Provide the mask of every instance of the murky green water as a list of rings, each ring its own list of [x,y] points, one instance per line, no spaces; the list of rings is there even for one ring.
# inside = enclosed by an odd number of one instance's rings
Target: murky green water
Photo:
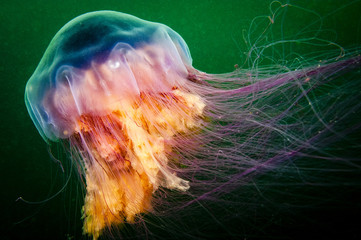
[[[186,40],[191,52],[195,68],[210,73],[220,73],[233,71],[235,63],[241,65],[247,60],[245,53],[249,50],[249,36],[254,42],[267,24],[259,26],[251,25],[254,18],[261,16],[272,19],[272,11],[278,4],[263,0],[204,0],[196,1],[190,0],[168,1],[117,0],[52,1],[40,0],[36,1],[4,0],[0,2],[0,73],[1,89],[0,94],[1,130],[0,151],[1,203],[2,207],[0,239],[67,239],[67,237],[79,237],[81,233],[80,210],[81,198],[76,188],[76,184],[70,184],[64,192],[41,204],[28,204],[21,201],[15,201],[19,196],[29,201],[42,201],[56,194],[67,181],[67,174],[63,174],[57,165],[50,159],[47,148],[28,115],[23,98],[25,84],[35,69],[52,37],[66,22],[79,15],[94,10],[113,10],[128,13],[147,20],[164,23],[179,33]],[[310,11],[301,11],[297,14],[288,14],[275,32],[281,32],[286,36],[297,36],[297,31],[306,24],[313,33],[320,27],[320,37],[334,42],[346,48],[361,44],[361,3],[357,2],[332,0],[312,1],[289,1]],[[310,46],[306,51],[318,51],[317,46]],[[303,231],[296,226],[291,231]],[[274,38],[280,38],[280,34]]]

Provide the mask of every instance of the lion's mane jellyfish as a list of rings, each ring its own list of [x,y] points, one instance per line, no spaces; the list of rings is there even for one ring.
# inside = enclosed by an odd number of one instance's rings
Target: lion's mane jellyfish
[[[196,144],[185,136],[205,124],[204,110],[207,100],[191,88],[201,89],[204,84],[191,72],[191,60],[187,46],[179,35],[166,26],[141,20],[129,15],[113,12],[96,12],[81,16],[70,22],[55,36],[39,66],[29,81],[26,88],[26,104],[33,120],[40,133],[46,141],[57,141],[64,138],[70,141],[71,149],[81,160],[79,164],[85,175],[87,190],[84,208],[84,231],[97,238],[104,227],[124,221],[133,222],[136,214],[151,211],[151,195],[160,187],[182,191],[188,190],[190,183],[178,176],[169,164],[171,152],[181,144]]]
[[[339,122],[344,122],[360,109],[360,103],[350,104],[360,94],[359,87],[347,85],[348,99],[343,94],[344,84],[337,80],[340,75],[360,67],[360,55],[355,55],[327,60],[299,69],[263,72],[256,70],[237,70],[232,73],[215,75],[201,72],[193,68],[190,53],[184,40],[173,30],[162,24],[145,21],[127,14],[109,11],[99,11],[79,16],[64,26],[54,37],[26,87],[25,100],[29,113],[40,134],[47,143],[63,142],[75,162],[86,185],[86,194],[82,211],[84,221],[83,232],[97,239],[104,230],[123,223],[133,223],[143,215],[149,213],[159,215],[197,205],[207,210],[206,201],[220,201],[222,194],[226,195],[246,183],[257,173],[273,170],[283,164],[282,171],[301,172],[304,166],[297,166],[296,159],[313,156],[321,166],[323,161],[338,161],[347,166],[359,164],[324,151],[323,146],[344,138],[349,131],[359,130],[359,123],[340,126]],[[165,197],[176,194],[179,205],[170,207]],[[212,216],[221,222],[225,211],[217,216],[217,210]],[[326,91],[332,85],[337,86],[337,91]],[[229,201],[234,203],[237,197]]]

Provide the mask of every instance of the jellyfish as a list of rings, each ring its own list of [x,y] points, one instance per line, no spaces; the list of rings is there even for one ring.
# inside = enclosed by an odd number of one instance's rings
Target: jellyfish
[[[228,199],[229,194],[243,186],[251,183],[253,178],[266,172],[301,171],[303,165],[296,165],[297,160],[312,156],[320,164],[335,161],[348,167],[360,166],[359,158],[351,160],[326,151],[324,147],[331,147],[341,139],[348,141],[347,134],[360,129],[360,122],[352,122],[352,117],[360,110],[359,95],[359,80],[347,83],[338,80],[341,76],[360,69],[360,54],[341,55],[296,69],[280,68],[275,71],[261,71],[257,68],[243,70],[237,67],[234,72],[222,74],[208,74],[192,67],[192,58],[186,43],[179,34],[163,24],[146,21],[124,13],[109,11],[97,11],[82,15],[67,23],[54,37],[34,73],[26,84],[25,102],[30,116],[41,136],[47,144],[62,142],[78,170],[86,190],[83,209],[83,233],[97,239],[106,231],[120,225],[136,223],[148,214],[172,216],[191,206],[201,206],[208,209],[206,202],[228,201],[234,203],[236,198]],[[170,204],[172,195],[177,197],[178,205]],[[218,208],[223,214],[234,210]]]

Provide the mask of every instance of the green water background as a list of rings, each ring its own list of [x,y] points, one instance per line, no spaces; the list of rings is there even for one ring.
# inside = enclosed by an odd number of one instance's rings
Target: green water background
[[[36,1],[4,0],[0,2],[0,59],[1,103],[0,108],[1,118],[0,167],[1,201],[0,239],[63,239],[74,236],[78,237],[81,230],[79,199],[76,189],[68,188],[67,193],[61,194],[43,204],[27,204],[21,201],[15,201],[19,196],[29,201],[41,201],[48,198],[60,190],[66,179],[56,164],[51,161],[45,143],[41,138],[28,115],[23,98],[25,84],[35,69],[52,37],[66,22],[79,15],[94,10],[113,10],[128,13],[147,20],[164,23],[179,33],[185,40],[189,46],[195,68],[210,73],[220,73],[233,71],[235,63],[241,65],[245,58],[244,52],[249,51],[248,46],[242,36],[249,31],[250,24],[255,17],[270,15],[270,1],[262,0],[246,0],[154,1],[128,0],[49,1],[43,0]],[[282,1],[282,3],[292,3],[311,10],[322,16],[322,28],[328,30],[324,35],[345,48],[361,44],[361,2],[329,0],[313,1],[303,1]],[[287,21],[293,24],[294,28],[284,28],[285,33],[294,31],[300,23],[308,20],[301,14],[288,16]]]

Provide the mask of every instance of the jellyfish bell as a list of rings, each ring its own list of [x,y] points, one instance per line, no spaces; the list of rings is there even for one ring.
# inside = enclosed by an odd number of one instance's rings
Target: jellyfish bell
[[[133,222],[136,214],[151,211],[151,196],[160,186],[185,192],[189,187],[188,181],[181,179],[167,166],[168,160],[167,154],[175,144],[174,136],[191,130],[201,125],[205,103],[201,96],[189,92],[188,79],[190,66],[192,62],[187,45],[181,37],[167,26],[142,20],[127,14],[109,11],[102,11],[85,14],[76,18],[64,26],[55,36],[36,70],[26,85],[25,101],[30,115],[39,132],[46,142],[67,139],[81,158],[80,164],[84,170],[87,187],[87,192],[84,208],[84,232],[93,235],[96,239],[105,227],[125,221]]]
[[[102,11],[85,14],[71,21],[60,30],[51,42],[39,65],[27,84],[26,91],[26,103],[39,131],[45,140],[55,140],[68,137],[64,133],[72,134],[74,130],[74,122],[69,129],[69,117],[76,119],[80,115],[84,113],[97,112],[101,114],[106,111],[104,102],[98,102],[96,96],[102,95],[103,101],[112,102],[138,95],[142,92],[161,92],[170,91],[172,87],[184,85],[188,73],[187,68],[192,62],[187,45],[181,37],[167,26],[142,20],[127,14],[108,11]],[[43,103],[49,95],[53,98],[46,103],[51,105],[44,108]],[[83,100],[88,97],[87,91],[94,97]],[[119,76],[124,80],[118,80]],[[83,92],[79,90],[85,88]]]

